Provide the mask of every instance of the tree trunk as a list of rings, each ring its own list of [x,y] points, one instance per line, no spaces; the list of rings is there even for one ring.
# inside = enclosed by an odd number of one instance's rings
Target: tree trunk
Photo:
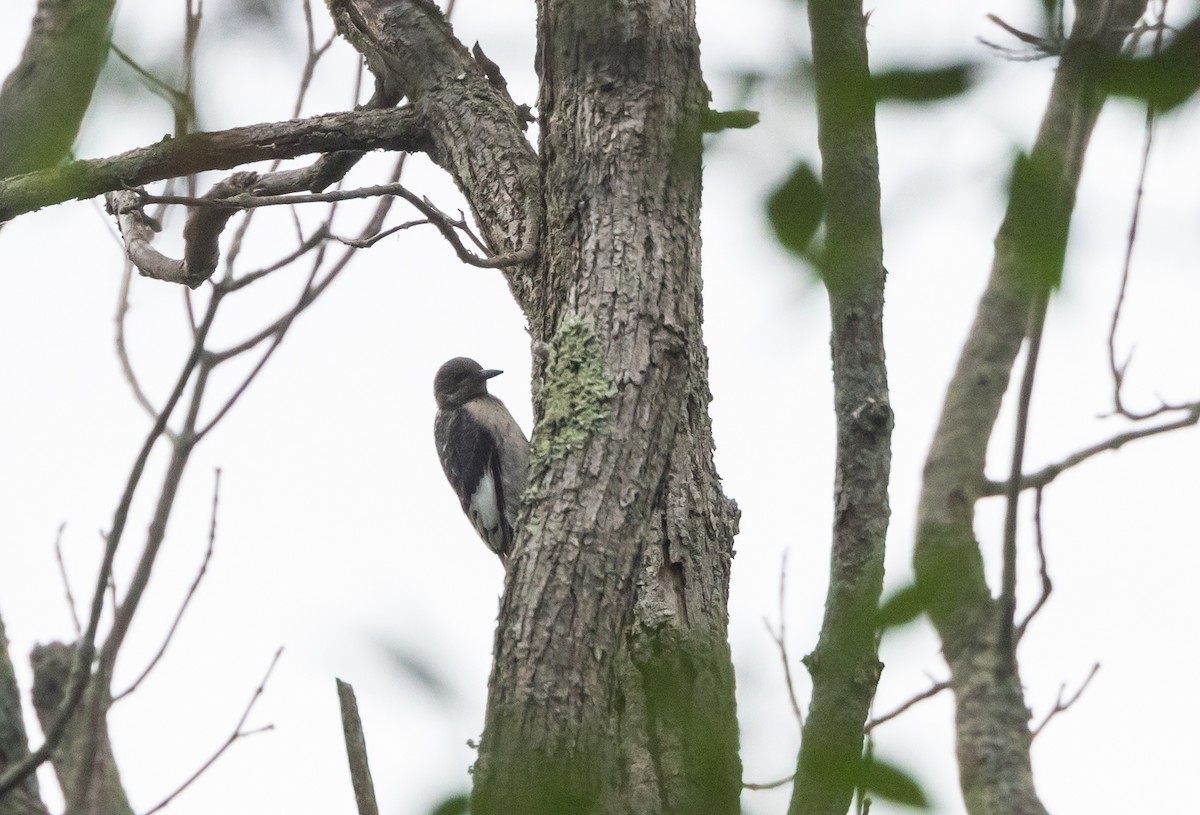
[[[531,478],[498,625],[486,727],[476,768],[473,813],[738,813],[740,770],[726,606],[737,509],[723,496],[713,467],[706,352],[701,338],[700,219],[700,118],[709,97],[700,73],[693,4],[688,0],[641,0],[622,5],[545,0],[539,3],[540,149],[546,220],[528,313],[536,351]]]

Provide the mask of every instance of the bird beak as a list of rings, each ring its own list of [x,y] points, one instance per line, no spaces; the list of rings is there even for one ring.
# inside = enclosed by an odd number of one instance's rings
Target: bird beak
[[[495,369],[485,369],[479,372],[480,379],[485,380],[490,379],[503,373],[503,371]]]

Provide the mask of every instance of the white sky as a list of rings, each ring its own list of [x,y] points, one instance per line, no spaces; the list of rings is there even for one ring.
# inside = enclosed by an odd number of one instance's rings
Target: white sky
[[[482,721],[501,566],[479,543],[441,475],[431,440],[431,374],[444,359],[464,353],[508,372],[493,387],[529,430],[528,351],[521,318],[497,272],[462,267],[432,231],[407,231],[362,254],[319,304],[302,317],[257,383],[193,459],[149,593],[118,668],[117,688],[136,675],[158,645],[205,549],[213,467],[224,469],[216,556],[171,650],[148,682],[109,717],[124,779],[139,813],[175,788],[228,736],[278,645],[287,649],[249,723],[277,728],[235,745],[173,808],[182,815],[222,810],[353,812],[332,678],[356,685],[383,811],[415,814],[464,787]],[[824,293],[773,244],[762,216],[762,198],[798,158],[816,155],[811,99],[775,88],[751,99],[764,121],[752,131],[728,133],[706,155],[705,237],[706,317],[719,471],[743,510],[730,607],[746,780],[769,781],[792,771],[798,739],[776,654],[761,621],[775,618],[780,556],[789,554],[789,639],[794,661],[814,646],[827,578],[833,427]],[[1046,490],[1045,530],[1056,591],[1020,652],[1029,705],[1040,720],[1065,681],[1072,690],[1097,660],[1104,666],[1078,706],[1052,723],[1033,748],[1039,789],[1052,812],[1174,812],[1196,759],[1193,687],[1200,433],[1187,431],[1105,455]],[[58,524],[77,598],[86,596],[114,504],[148,423],[124,385],[111,343],[121,253],[97,204],[81,201],[22,217],[0,230],[0,379],[0,604],[23,687],[32,643],[73,637],[52,549]],[[888,586],[906,583],[920,470],[944,389],[986,276],[1013,149],[1030,145],[1052,76],[1051,63],[999,63],[974,38],[1001,38],[984,13],[1031,27],[1037,5],[939,2],[879,4],[869,27],[874,67],[929,66],[966,58],[985,64],[980,84],[958,101],[930,107],[882,106],[879,118],[888,289],[887,335],[896,428]],[[1131,103],[1112,103],[1099,121],[1080,192],[1064,290],[1050,309],[1027,460],[1037,468],[1122,428],[1097,416],[1111,407],[1104,346],[1139,162],[1142,113]],[[1160,122],[1121,344],[1137,346],[1127,393],[1137,407],[1197,396],[1200,215],[1199,105]],[[288,117],[303,53],[299,12],[289,11],[286,39],[220,22],[227,2],[209,0],[200,54],[201,124],[206,130]],[[803,9],[782,0],[748,5],[698,0],[705,72],[718,108],[737,106],[733,74],[748,69],[778,73],[807,37]],[[942,813],[960,813],[948,695],[877,731],[877,754],[915,772]],[[532,3],[460,0],[455,29],[501,64],[517,101],[536,101]],[[137,279],[128,327],[135,365],[160,399],[185,347],[179,290]],[[86,123],[77,153],[97,157],[155,141],[172,127],[166,106],[110,83]],[[927,624],[917,623],[886,638],[880,712],[947,675]],[[119,6],[115,41],[148,64],[166,67],[178,59],[180,4],[129,0]],[[306,114],[347,108],[354,55],[339,42],[315,81]],[[0,74],[16,63],[35,2],[11,0],[0,7]],[[412,652],[444,677],[451,694],[440,699],[391,667],[384,643]],[[281,309],[286,283],[256,299],[217,333],[231,341]],[[291,234],[264,219],[243,269],[289,252]],[[414,162],[408,183],[452,210],[453,186],[422,162]],[[117,580],[124,587],[152,502],[150,489],[137,502]],[[994,576],[1002,506],[984,503],[977,530]],[[1022,527],[1022,603],[1037,596],[1029,523]],[[784,812],[787,789],[744,796],[749,813]],[[366,162],[351,180],[376,183],[387,162]],[[178,247],[178,217],[161,237],[163,249]],[[1177,20],[1192,17],[1197,4],[1179,3]]]

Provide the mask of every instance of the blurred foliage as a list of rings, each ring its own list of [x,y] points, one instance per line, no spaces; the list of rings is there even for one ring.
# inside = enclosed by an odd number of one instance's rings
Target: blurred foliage
[[[936,68],[922,69],[903,68],[873,73],[871,77],[872,92],[876,101],[894,101],[916,103],[924,103],[944,100],[962,94],[970,88],[977,67],[972,63],[960,63]]]
[[[467,815],[469,812],[469,795],[465,793],[460,793],[451,796],[442,801],[431,810],[429,815]]]
[[[929,802],[922,788],[912,777],[893,766],[872,757],[864,757],[859,769],[858,787],[867,793],[879,798],[921,809],[929,809]]]
[[[824,216],[825,201],[823,187],[815,171],[806,161],[797,163],[788,177],[769,196],[766,205],[767,216],[780,244],[792,253],[809,260],[813,260],[809,248]]]
[[[1192,97],[1200,86],[1200,16],[1177,32],[1173,39],[1157,54],[1137,59],[1118,59],[1105,66],[1101,80],[1103,87],[1111,94],[1141,99],[1161,112],[1169,111]]]
[[[1009,189],[1010,203],[1004,229],[1010,231],[1019,248],[1020,258],[1016,265],[1017,283],[1029,292],[1039,292],[1058,288],[1061,282],[1070,222],[1071,201],[1063,200],[1059,178],[1055,171],[1055,161],[1036,152],[1029,155],[1018,153],[1015,160]]]

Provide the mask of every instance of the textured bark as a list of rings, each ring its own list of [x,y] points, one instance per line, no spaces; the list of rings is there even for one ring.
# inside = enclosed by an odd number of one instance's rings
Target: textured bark
[[[431,158],[450,173],[469,203],[481,227],[482,236],[494,252],[505,253],[536,245],[541,221],[541,196],[537,160],[523,132],[525,124],[507,90],[487,76],[491,64],[477,62],[457,39],[438,8],[428,0],[326,0],[338,31],[360,50],[386,90],[406,96],[430,138],[426,148]],[[530,286],[527,264],[504,270],[518,303],[528,309]]]
[[[822,271],[830,297],[837,445],[831,573],[822,629],[816,649],[805,660],[814,684],[809,713],[805,724],[789,815],[843,815],[850,805],[862,752],[863,730],[881,671],[873,622],[882,589],[885,542],[890,512],[888,498],[893,418],[889,400],[882,325],[884,284],[878,159],[866,37],[866,22],[860,4],[831,0],[810,0],[808,8],[812,37],[823,182],[826,202],[826,251]]]
[[[259,124],[217,132],[192,134],[178,138],[165,138],[156,144],[101,159],[72,162],[61,167],[0,180],[0,222],[40,208],[73,199],[89,198],[110,191],[208,170],[229,169],[249,162],[290,158],[313,153],[347,150],[395,150],[418,151],[428,149],[428,137],[417,116],[406,108],[339,113],[277,123]]]
[[[0,774],[9,765],[20,760],[29,754],[28,739],[21,709],[20,695],[11,660],[3,620],[0,618]],[[41,800],[36,776],[30,774],[20,785],[6,795],[0,796],[0,815],[44,815],[47,811]]]
[[[546,221],[529,316],[535,343],[535,427],[529,492],[500,613],[486,726],[475,771],[473,813],[736,813],[741,786],[732,674],[726,638],[728,577],[737,509],[723,496],[713,468],[706,352],[702,343],[699,252],[700,118],[709,98],[700,74],[693,4],[684,0],[646,0],[620,4],[545,0],[539,4],[540,141]]]
[[[1043,295],[1029,286],[1030,271],[1046,253],[1064,248],[1044,245],[1045,234],[1031,233],[1030,226],[1041,220],[1068,223],[1086,147],[1104,98],[1092,82],[1097,59],[1115,56],[1130,26],[1145,12],[1145,0],[1120,0],[1113,4],[1096,2],[1079,3],[1077,21],[1058,69],[1031,160],[1055,179],[1053,194],[1045,202],[1048,211],[1031,216],[1011,206],[997,237],[993,270],[949,388],[925,468],[914,561],[918,581],[933,592],[930,614],[941,639],[956,698],[957,756],[964,799],[971,815],[1041,815],[1046,811],[1034,789],[1029,750],[1028,714],[1018,674],[999,646],[1003,618],[1001,604],[994,600],[985,581],[981,554],[973,532],[974,506],[985,490],[984,464],[987,449],[1035,298]]]
[[[107,690],[98,683],[93,683],[71,721],[62,740],[50,756],[66,803],[65,815],[132,815],[132,810],[124,792],[109,740],[104,715],[108,707]],[[31,660],[34,672],[33,700],[35,709],[44,728],[48,727],[59,707],[68,681],[74,649],[60,642],[34,648]],[[93,705],[93,698],[97,692],[106,695],[99,705]],[[88,715],[92,709],[98,710],[98,715]]]
[[[29,37],[20,62],[9,75],[0,93],[0,177],[29,172],[54,165],[66,155],[74,141],[108,51],[108,31],[115,0],[39,0]]]

